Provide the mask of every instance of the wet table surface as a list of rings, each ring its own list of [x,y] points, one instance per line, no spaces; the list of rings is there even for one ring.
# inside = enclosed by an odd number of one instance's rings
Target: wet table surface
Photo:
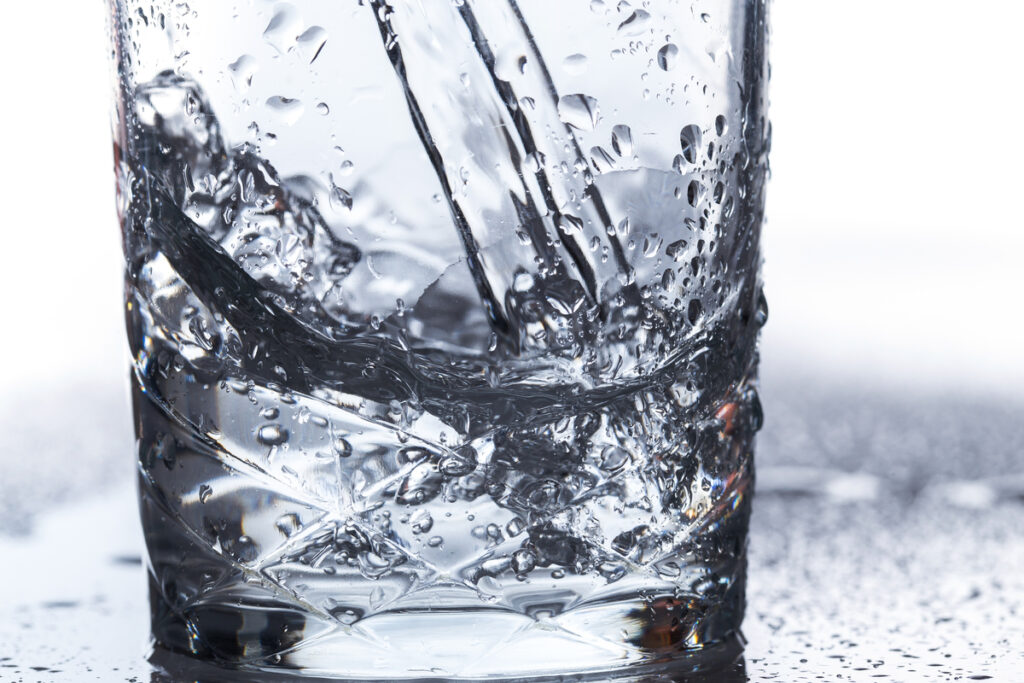
[[[766,365],[762,395],[768,420],[758,442],[758,481],[751,535],[747,617],[742,630],[748,642],[743,664],[711,680],[792,681],[831,680],[1023,680],[1024,653],[1024,402],[991,396],[914,393],[807,377]],[[165,682],[183,679],[146,661],[146,605],[131,467],[126,390],[114,380],[65,384],[60,391],[0,398],[0,681],[104,681]],[[24,405],[45,405],[26,417]]]

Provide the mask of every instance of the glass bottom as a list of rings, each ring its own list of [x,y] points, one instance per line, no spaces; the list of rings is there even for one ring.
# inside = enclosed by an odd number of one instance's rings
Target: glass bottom
[[[160,622],[154,625],[152,663],[176,677],[210,683],[235,681],[342,680],[381,681],[476,680],[501,681],[580,680],[632,680],[713,681],[745,680],[741,658],[744,642],[739,632],[696,647],[671,642],[674,618],[669,607],[660,612],[639,601],[623,601],[573,613],[567,623],[563,616],[537,619],[492,610],[379,614],[360,623],[358,628],[344,629],[298,641],[291,650],[269,657],[245,657],[247,638],[259,650],[259,640],[278,637],[288,624],[276,624],[273,613],[239,609],[234,615],[221,614],[221,621],[233,624],[232,643],[239,648],[234,658],[222,652],[194,651],[188,626],[165,610],[154,609],[154,615],[163,612]],[[636,616],[641,610],[657,615],[646,624],[638,623]],[[617,629],[618,643],[611,631]]]

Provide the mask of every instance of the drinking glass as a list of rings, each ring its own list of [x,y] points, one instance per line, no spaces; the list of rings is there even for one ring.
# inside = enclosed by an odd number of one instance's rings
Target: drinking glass
[[[762,420],[755,383],[757,337],[767,313],[761,287],[759,239],[770,132],[766,119],[766,0],[223,0],[108,0],[116,77],[115,168],[126,265],[125,307],[132,359],[140,508],[146,540],[153,643],[157,649],[232,669],[352,679],[470,679],[697,671],[728,662],[740,652],[754,435]]]

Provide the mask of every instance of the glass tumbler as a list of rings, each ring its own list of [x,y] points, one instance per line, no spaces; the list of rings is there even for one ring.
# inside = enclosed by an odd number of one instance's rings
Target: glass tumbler
[[[762,418],[755,388],[757,334],[767,314],[761,287],[759,241],[770,132],[766,119],[766,0],[223,0],[108,0],[116,87],[115,169],[126,266],[125,307],[132,359],[140,508],[146,540],[153,644],[160,651],[244,672],[359,679],[490,679],[698,671],[730,661],[740,652],[754,437]]]

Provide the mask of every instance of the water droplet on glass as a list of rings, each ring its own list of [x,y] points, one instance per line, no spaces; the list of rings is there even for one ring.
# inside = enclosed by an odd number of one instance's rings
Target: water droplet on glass
[[[667,247],[665,253],[668,257],[677,262],[681,261],[686,254],[686,240],[678,240]]]
[[[212,488],[207,484],[201,484],[198,491],[199,497],[200,502],[205,504],[212,494]]]
[[[278,424],[268,424],[260,427],[257,432],[257,439],[262,443],[266,445],[273,446],[279,445],[286,442],[289,437],[289,432]]]
[[[304,111],[304,106],[300,100],[281,96],[272,96],[266,100],[266,106],[274,112],[282,121],[288,125],[293,125],[301,116]]]
[[[316,109],[318,113],[325,116],[329,114],[330,110],[328,104],[321,102],[316,105]]]
[[[253,77],[258,68],[258,64],[255,58],[247,54],[243,54],[236,60],[228,65],[232,80],[237,90],[243,92],[251,86]]]
[[[689,305],[688,303],[687,318],[691,325],[696,325],[703,311],[702,305],[699,299],[694,298],[690,300]]]
[[[277,50],[281,53],[286,53],[296,45],[302,26],[298,11],[290,4],[279,4],[263,33],[263,38]]]
[[[369,605],[373,610],[378,608],[385,602],[385,592],[379,585],[372,590],[369,597]]]
[[[560,97],[557,106],[560,120],[574,128],[587,131],[594,129],[600,119],[600,113],[597,99],[584,94],[571,94]]]
[[[606,150],[599,146],[591,147],[590,155],[592,167],[599,173],[604,173],[613,169],[615,164],[615,160]]]
[[[755,323],[759,326],[764,326],[767,322],[769,313],[767,300],[764,293],[763,288],[759,290],[757,306],[755,314]]]
[[[636,10],[619,25],[618,32],[625,36],[638,36],[643,34],[647,29],[648,24],[650,23],[651,16],[646,10]]]
[[[612,130],[612,146],[614,151],[621,157],[631,157],[633,154],[633,140],[631,130],[627,125],[618,124],[614,126]]]
[[[661,284],[663,290],[668,291],[671,289],[675,282],[676,278],[676,274],[674,268],[667,268],[664,272],[662,277]]]
[[[702,138],[701,129],[693,123],[684,127],[681,131],[680,136],[680,140],[682,151],[682,155],[688,163],[693,164],[697,161],[698,151],[702,142]]]
[[[433,536],[428,540],[427,545],[431,547],[436,547],[440,546],[443,542],[443,537],[439,536]]]
[[[344,209],[351,210],[353,203],[352,195],[346,190],[332,183],[329,199],[332,206],[338,210]]]
[[[582,234],[584,227],[584,223],[582,219],[571,214],[563,214],[559,217],[558,224],[559,228],[566,234]]]
[[[313,63],[319,56],[323,50],[327,40],[327,31],[319,26],[311,26],[299,35],[296,39],[302,53],[307,58],[309,63]]]
[[[687,188],[687,202],[695,209],[702,199],[704,194],[704,187],[698,180],[691,180]]]
[[[719,181],[715,185],[713,189],[712,194],[713,201],[717,204],[721,204],[724,197],[725,187],[723,182]]]
[[[668,43],[658,50],[657,57],[658,66],[663,70],[668,71],[672,70],[675,66],[678,54],[678,47],[672,43]]]
[[[588,62],[587,57],[583,54],[577,52],[566,57],[563,61],[563,67],[566,72],[572,75],[579,75],[583,73],[587,70]]]
[[[524,166],[528,169],[534,172],[540,171],[544,167],[545,159],[545,155],[539,151],[535,151],[527,154],[524,158]]]
[[[663,241],[656,233],[645,235],[643,245],[642,252],[646,258],[652,258],[659,252]]]
[[[727,121],[725,115],[717,115],[715,121],[715,126],[716,134],[720,136],[724,135],[727,130]]]

